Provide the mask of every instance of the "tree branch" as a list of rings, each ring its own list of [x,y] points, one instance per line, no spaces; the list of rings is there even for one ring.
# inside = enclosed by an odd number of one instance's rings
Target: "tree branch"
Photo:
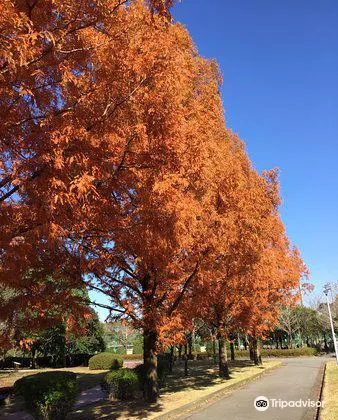
[[[107,305],[98,303],[94,301],[89,301],[89,305],[90,304],[106,309],[124,314],[126,314],[126,311],[124,310],[118,309],[114,307]]]
[[[169,316],[176,310],[182,299],[189,285],[197,273],[199,269],[200,262],[198,261],[193,271],[187,278],[180,293],[174,302],[168,313]]]
[[[18,191],[21,186],[22,185],[17,185],[7,192],[7,193],[0,197],[0,203],[1,203],[11,196],[17,191]],[[29,181],[33,180],[34,179],[38,176],[40,175],[41,171],[40,169],[39,171],[35,171],[29,179]]]

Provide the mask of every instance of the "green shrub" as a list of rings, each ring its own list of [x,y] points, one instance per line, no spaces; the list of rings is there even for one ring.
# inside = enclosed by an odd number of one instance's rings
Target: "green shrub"
[[[111,353],[101,353],[96,355],[95,355],[89,359],[89,361],[88,366],[90,370],[116,370],[122,367],[123,365],[123,359],[121,358],[116,358],[116,355],[115,355]]]
[[[248,358],[250,357],[249,350],[241,349],[243,350],[235,350],[235,358]],[[231,350],[227,349],[227,355],[229,359],[230,357],[230,351]]]
[[[102,388],[112,397],[122,400],[132,399],[135,393],[139,388],[138,376],[133,369],[124,368],[118,370],[109,372],[104,378],[102,384]]]
[[[76,374],[72,372],[45,372],[24,377],[16,381],[14,385],[14,393],[23,397],[27,406],[34,414],[37,419],[50,420],[63,420],[71,408],[75,399],[76,391]]]
[[[301,347],[303,348],[283,349],[262,349],[260,354],[264,357],[290,357],[309,356],[314,356],[318,354],[318,350],[316,348],[306,347]]]

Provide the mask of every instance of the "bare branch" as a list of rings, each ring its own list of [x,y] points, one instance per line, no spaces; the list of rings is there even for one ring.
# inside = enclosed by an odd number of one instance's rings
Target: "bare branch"
[[[94,301],[89,301],[89,305],[90,304],[106,309],[124,314],[126,314],[126,311],[124,310],[118,309],[112,306],[107,305],[98,303]]]
[[[6,177],[2,180],[0,182],[0,188],[4,187],[5,186],[10,182],[11,178],[12,177],[8,176]]]
[[[7,192],[7,193],[0,197],[0,203],[4,201],[11,196],[17,191],[19,190],[20,186],[18,185],[14,187]]]
[[[199,269],[200,263],[199,261],[198,261],[192,273],[187,277],[180,293],[174,302],[168,313],[169,316],[176,310],[182,299],[189,285],[193,279],[196,275]]]

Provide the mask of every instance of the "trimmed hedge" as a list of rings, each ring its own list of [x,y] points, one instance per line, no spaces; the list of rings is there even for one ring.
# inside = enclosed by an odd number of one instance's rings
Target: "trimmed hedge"
[[[316,348],[308,347],[301,347],[303,348],[283,349],[261,349],[260,352],[262,357],[291,357],[310,356],[314,356],[318,354],[318,350]],[[249,350],[235,350],[235,358],[249,358]],[[198,360],[204,360],[213,356],[208,352],[200,353],[202,352],[194,352]],[[227,355],[230,360],[230,352],[227,348]],[[218,354],[215,355],[218,357]]]
[[[68,356],[67,365],[72,366],[70,367],[81,366],[88,366],[89,360],[93,355],[92,354],[82,353],[76,353]]]
[[[14,385],[14,391],[16,395],[22,396],[28,409],[32,411],[35,417],[42,420],[63,420],[71,409],[75,399],[76,391],[76,374],[72,372],[56,372],[45,372],[27,376],[16,381]]]
[[[4,359],[0,360],[0,369],[14,368],[14,362],[20,363],[20,368],[30,368],[33,361],[32,357],[25,356],[19,357],[9,356]],[[83,353],[78,353],[74,354],[66,356],[66,366],[88,366],[88,360],[94,355]],[[36,368],[41,368],[54,367],[53,360],[51,356],[45,357],[35,357],[35,364]]]
[[[132,399],[135,393],[139,388],[139,381],[138,376],[133,369],[125,368],[109,372],[104,378],[101,384],[102,388],[109,394],[110,398],[116,398],[121,400],[125,400]]]
[[[308,347],[301,347],[303,348],[283,349],[262,349],[260,354],[264,357],[290,357],[309,356],[314,356],[318,354],[318,350],[316,348]]]
[[[90,370],[116,370],[122,367],[123,365],[123,359],[115,357],[117,356],[111,353],[101,353],[96,355],[95,355],[89,359],[88,366]]]
[[[10,368],[14,368],[14,362],[20,363],[20,367],[23,368],[28,368],[30,367],[31,359],[26,357],[19,357],[9,356],[11,357],[6,357],[6,358],[0,361],[0,369]]]

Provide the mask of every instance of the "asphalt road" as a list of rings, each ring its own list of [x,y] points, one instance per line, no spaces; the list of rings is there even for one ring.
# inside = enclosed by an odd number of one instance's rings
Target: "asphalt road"
[[[272,407],[277,404],[272,402],[271,399],[287,401],[308,400],[317,400],[319,393],[325,359],[318,357],[311,358],[283,359],[283,366],[267,374],[260,379],[250,383],[242,388],[206,407],[196,413],[186,416],[185,419],[194,420],[263,420],[310,420],[315,419],[317,409],[313,408],[299,407]],[[269,399],[269,407],[264,411],[258,411],[254,406],[254,401],[258,396],[263,396]]]

